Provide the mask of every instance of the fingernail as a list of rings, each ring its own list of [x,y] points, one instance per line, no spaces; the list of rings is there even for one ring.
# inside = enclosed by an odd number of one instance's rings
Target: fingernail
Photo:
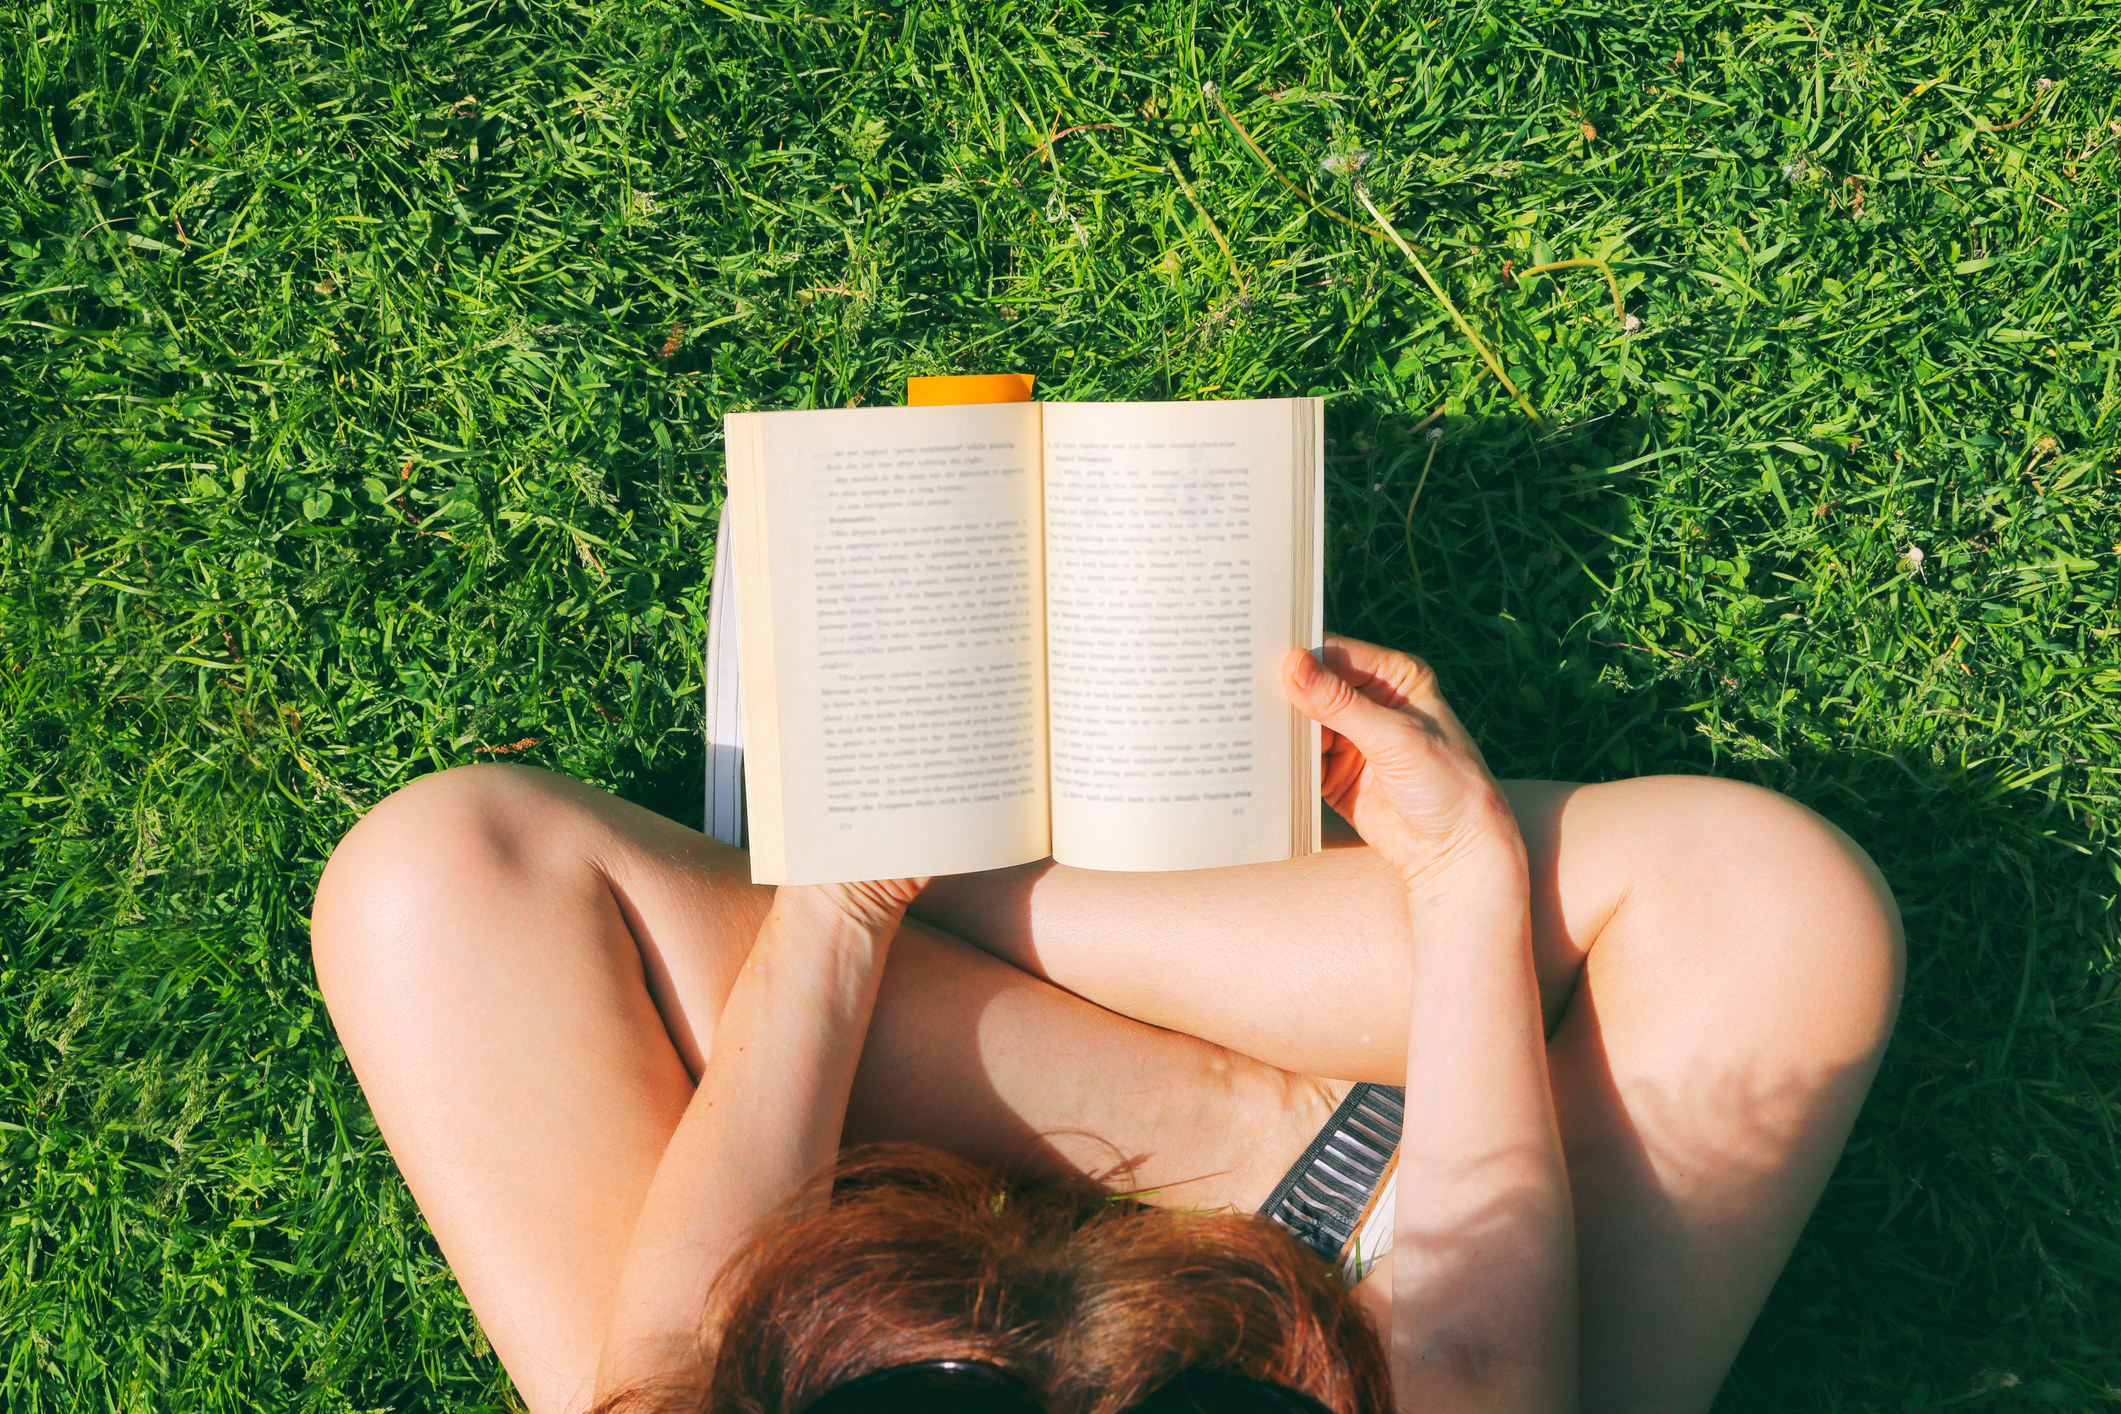
[[[1323,676],[1323,671],[1319,662],[1312,652],[1307,651],[1300,658],[1293,671],[1293,676],[1298,687],[1307,691],[1316,686]]]

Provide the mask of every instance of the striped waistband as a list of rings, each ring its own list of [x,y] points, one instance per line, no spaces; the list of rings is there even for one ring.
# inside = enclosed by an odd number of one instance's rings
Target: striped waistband
[[[1301,1157],[1280,1182],[1259,1210],[1339,1267],[1352,1285],[1390,1248],[1392,1176],[1404,1119],[1404,1089],[1365,1083],[1354,1086]]]

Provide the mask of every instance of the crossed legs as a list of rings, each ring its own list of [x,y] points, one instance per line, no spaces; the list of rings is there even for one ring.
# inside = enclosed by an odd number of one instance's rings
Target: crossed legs
[[[719,1010],[767,904],[738,853],[571,780],[521,769],[478,767],[426,779],[376,808],[341,844],[319,889],[313,929],[319,980],[353,1066],[412,1190],[510,1374],[537,1414],[579,1408],[632,1217],[709,1048]],[[1897,916],[1874,870],[1832,827],[1777,797],[1726,783],[1675,778],[1590,787],[1511,786],[1533,859],[1536,943],[1582,1251],[1586,1407],[1703,1410],[1831,1170],[1885,1041],[1900,981]],[[1310,1076],[1401,1081],[1407,986],[1404,905],[1365,849],[1346,848],[1283,865],[1179,875],[1098,875],[1045,866],[938,882],[896,946],[849,1115],[850,1139],[913,1138],[1053,1174],[1132,1168],[1130,1180],[1185,1205],[1254,1207],[1328,1112],[1339,1087]]]

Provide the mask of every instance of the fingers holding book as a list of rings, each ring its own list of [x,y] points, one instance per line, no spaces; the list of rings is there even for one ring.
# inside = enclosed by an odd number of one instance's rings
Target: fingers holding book
[[[1293,705],[1324,727],[1322,793],[1325,801],[1391,863],[1407,883],[1470,859],[1490,860],[1498,849],[1521,860],[1523,847],[1513,816],[1476,746],[1443,697],[1433,670],[1417,657],[1365,642],[1329,634],[1320,653],[1291,652],[1283,667],[1283,685]]]
[[[824,910],[877,935],[895,932],[910,905],[930,881],[927,877],[862,881],[816,885],[782,885],[781,893],[793,896],[789,901]]]

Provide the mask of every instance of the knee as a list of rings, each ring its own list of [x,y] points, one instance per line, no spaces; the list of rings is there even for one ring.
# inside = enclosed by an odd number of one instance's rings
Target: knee
[[[1658,801],[1633,876],[1661,893],[1667,906],[1690,915],[1715,938],[1718,951],[1749,973],[1771,974],[1801,983],[1851,1043],[1881,1048],[1896,1015],[1904,971],[1904,938],[1899,911],[1889,886],[1866,852],[1832,823],[1808,808],[1776,792],[1738,782],[1700,777],[1668,777],[1628,783],[1654,792]]]
[[[404,947],[430,931],[420,926],[454,901],[501,887],[535,867],[555,826],[564,825],[568,804],[553,787],[557,779],[538,771],[503,765],[472,765],[437,773],[405,786],[371,809],[337,844],[319,882],[312,911],[311,950],[328,995],[330,978],[387,948]]]

